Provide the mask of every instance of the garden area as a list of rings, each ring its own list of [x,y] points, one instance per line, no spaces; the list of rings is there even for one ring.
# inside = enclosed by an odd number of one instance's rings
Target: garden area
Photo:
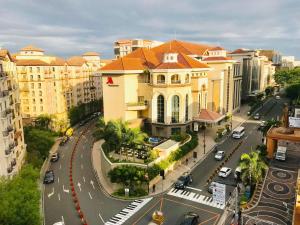
[[[170,139],[180,143],[185,143],[177,149],[171,152],[166,158],[162,159],[157,163],[153,161],[159,157],[159,153],[155,150],[149,141],[149,137],[138,129],[136,128],[131,128],[125,123],[119,120],[115,121],[110,121],[106,123],[100,118],[96,125],[97,129],[94,133],[95,139],[104,139],[105,142],[103,143],[102,148],[105,154],[111,162],[124,162],[131,163],[133,162],[143,164],[145,166],[125,165],[120,165],[111,170],[108,174],[111,182],[119,184],[122,187],[113,194],[120,197],[125,197],[125,188],[129,189],[128,197],[138,197],[146,195],[148,192],[148,185],[150,181],[159,175],[160,171],[165,170],[174,164],[198,145],[198,137],[196,133],[184,134],[173,134]],[[190,138],[192,139],[189,142],[184,142]]]

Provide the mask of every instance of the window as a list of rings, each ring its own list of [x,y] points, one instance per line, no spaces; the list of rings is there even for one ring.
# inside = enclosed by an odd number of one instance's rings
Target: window
[[[37,67],[37,72],[40,72],[40,67]]]
[[[185,83],[189,83],[189,74],[186,74],[185,79]]]
[[[32,72],[32,67],[29,67],[29,71]]]
[[[30,75],[30,79],[33,80],[33,75]]]
[[[42,91],[39,91],[39,96],[42,96]]]
[[[160,84],[164,84],[165,82],[165,76],[163,75],[158,75],[157,78],[157,83]]]
[[[40,90],[41,86],[41,83],[38,83],[38,87]]]
[[[172,123],[178,123],[179,121],[179,96],[175,95],[172,98]]]
[[[40,110],[42,113],[43,109],[43,106],[40,106]]]
[[[41,97],[40,102],[41,103],[43,103],[43,99]]]
[[[52,71],[55,72],[55,67],[52,67]]]
[[[33,104],[35,104],[36,100],[35,102],[35,99],[32,99]]]
[[[35,91],[32,91],[32,96],[35,96]]]
[[[179,75],[177,74],[173,75],[172,74],[171,81],[172,84],[176,84],[180,83]]]
[[[157,122],[162,123],[164,123],[164,97],[161,95],[160,94],[157,98]]]
[[[31,88],[34,88],[34,83],[31,83]]]
[[[38,77],[39,81],[41,78],[41,76],[39,74]]]
[[[186,95],[185,104],[185,121],[188,121],[189,119],[188,113],[189,115],[188,106],[189,108],[188,103],[189,105],[188,99],[188,95]]]

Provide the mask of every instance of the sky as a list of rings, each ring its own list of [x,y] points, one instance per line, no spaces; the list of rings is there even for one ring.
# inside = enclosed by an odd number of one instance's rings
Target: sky
[[[300,60],[300,0],[294,0],[108,0],[0,0],[0,46],[8,49],[13,53],[30,43],[44,49],[46,54],[67,57],[74,55],[79,55],[87,51],[95,51],[100,53],[102,58],[113,58],[113,42],[118,39],[137,38],[164,41],[173,39],[218,45],[232,51],[237,48],[274,49],[285,55],[293,55]]]

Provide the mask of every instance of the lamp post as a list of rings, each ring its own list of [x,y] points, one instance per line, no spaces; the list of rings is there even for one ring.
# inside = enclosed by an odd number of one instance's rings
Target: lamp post
[[[206,134],[205,136],[206,129],[206,125],[204,122],[204,127],[203,138],[203,142],[204,156],[206,152],[205,153],[206,145]]]

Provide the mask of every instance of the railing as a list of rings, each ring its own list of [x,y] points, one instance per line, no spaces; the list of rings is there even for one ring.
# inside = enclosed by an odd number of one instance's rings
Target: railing
[[[130,102],[125,105],[129,106],[147,106],[148,104],[148,102],[146,101],[143,101],[139,102]]]

